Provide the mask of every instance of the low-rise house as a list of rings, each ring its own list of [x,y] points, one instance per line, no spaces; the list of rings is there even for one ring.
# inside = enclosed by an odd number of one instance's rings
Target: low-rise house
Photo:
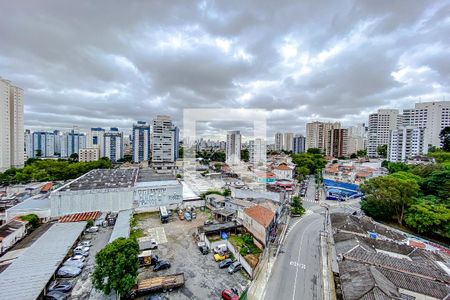
[[[225,197],[221,195],[215,194],[210,194],[205,197],[207,207],[211,209],[217,209],[224,208],[225,206]]]
[[[5,252],[26,235],[27,231],[27,226],[28,222],[17,219],[15,219],[0,227],[0,254]]]
[[[232,210],[236,212],[236,216],[238,220],[242,221],[243,219],[243,213],[244,209],[250,207],[254,205],[255,204],[249,201],[238,199],[236,199],[232,198],[234,199],[229,199],[226,201],[225,202],[225,209]]]
[[[259,205],[255,205],[244,209],[243,215],[243,225],[253,236],[256,241],[256,244],[262,248],[266,246],[270,238],[271,232],[275,225],[275,219],[276,215],[273,211],[266,207]]]
[[[289,179],[289,180],[293,179],[294,169],[294,167],[289,165],[286,163],[281,163],[276,166],[273,167],[273,170],[272,170],[275,175],[277,179]]]

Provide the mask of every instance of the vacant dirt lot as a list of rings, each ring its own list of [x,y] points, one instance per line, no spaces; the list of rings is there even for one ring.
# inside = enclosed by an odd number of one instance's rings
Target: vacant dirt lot
[[[161,224],[158,214],[145,214],[137,215],[139,229],[141,227],[146,235],[151,235],[157,239],[160,245],[156,253],[160,258],[169,260],[172,266],[170,269],[154,273],[151,268],[143,268],[138,278],[147,278],[162,275],[184,272],[186,280],[185,286],[180,289],[160,295],[168,297],[170,299],[220,299],[220,293],[225,288],[237,288],[241,293],[249,282],[243,273],[238,272],[232,275],[228,274],[226,269],[219,269],[218,264],[214,260],[212,254],[206,255],[202,255],[193,239],[192,235],[198,226],[203,224],[209,215],[204,212],[197,212],[197,218],[190,222],[179,220],[175,213],[168,224]],[[149,296],[140,298],[145,299]]]

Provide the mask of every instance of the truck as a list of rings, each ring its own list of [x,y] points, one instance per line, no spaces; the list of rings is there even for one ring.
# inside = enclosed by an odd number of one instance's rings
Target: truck
[[[171,291],[176,288],[180,287],[184,285],[185,281],[184,273],[176,273],[176,274],[164,276],[150,278],[139,280],[135,286],[131,290],[129,294],[131,298],[135,298],[135,297],[144,295],[150,293],[160,291],[166,292],[167,291]]]
[[[147,236],[147,237],[138,238],[138,240],[139,250],[156,249],[158,248],[158,244],[156,240],[153,238]]]
[[[140,267],[150,266],[155,265],[158,261],[159,259],[157,255],[155,254],[153,254],[152,250],[148,250],[141,252],[138,256]]]

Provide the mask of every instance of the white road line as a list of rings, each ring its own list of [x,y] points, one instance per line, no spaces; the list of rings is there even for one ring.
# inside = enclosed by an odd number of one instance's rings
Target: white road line
[[[300,241],[299,251],[298,252],[297,265],[301,264],[300,263],[300,257],[303,241],[303,239],[305,235],[305,233],[310,226],[314,224],[318,221],[320,221],[320,219],[316,219],[318,220],[314,221],[307,226],[304,231],[302,237]],[[294,283],[293,295],[292,299],[295,300],[296,286],[297,279],[299,267],[297,267],[296,270],[295,278]]]

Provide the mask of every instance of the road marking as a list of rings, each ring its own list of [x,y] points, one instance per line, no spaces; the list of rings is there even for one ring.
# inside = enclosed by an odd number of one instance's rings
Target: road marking
[[[314,224],[318,221],[321,221],[321,219],[317,219],[308,225],[303,232],[303,234],[301,238],[300,243],[298,254],[297,262],[299,265],[301,251],[303,242],[303,239],[305,235],[305,233],[310,226]],[[297,283],[296,285],[298,274],[298,272],[299,268],[296,268],[296,270],[294,282],[293,296],[292,299],[295,300],[296,287]],[[306,265],[305,268],[306,270]]]
[[[163,244],[168,242],[167,239],[164,228],[162,227],[157,227],[153,228],[148,228],[147,230],[148,236],[155,239],[158,243],[159,244]]]
[[[306,265],[305,264],[301,264],[296,261],[291,261],[290,264],[291,265],[297,268],[306,269]]]

